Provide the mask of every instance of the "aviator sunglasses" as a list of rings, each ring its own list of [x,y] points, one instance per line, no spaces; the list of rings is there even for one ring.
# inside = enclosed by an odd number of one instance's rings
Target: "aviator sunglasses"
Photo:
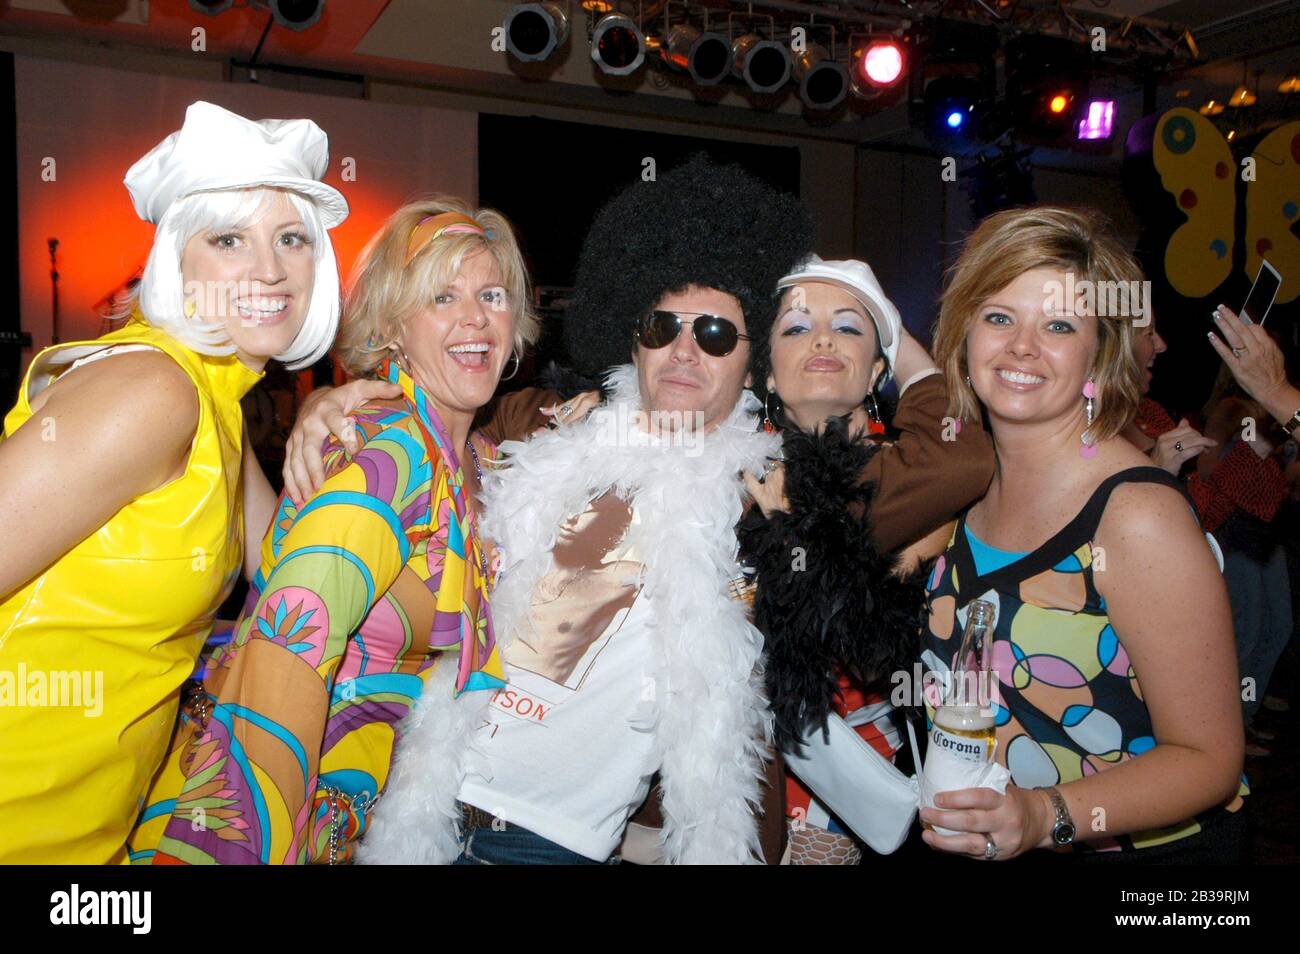
[[[695,342],[703,352],[714,357],[725,357],[733,351],[740,340],[751,340],[750,336],[740,334],[735,324],[726,318],[704,313],[677,313],[661,310],[653,310],[641,319],[637,328],[637,338],[641,345],[649,349],[657,349],[667,346],[677,339],[684,324],[690,325]],[[693,320],[683,322],[681,315],[693,316]]]

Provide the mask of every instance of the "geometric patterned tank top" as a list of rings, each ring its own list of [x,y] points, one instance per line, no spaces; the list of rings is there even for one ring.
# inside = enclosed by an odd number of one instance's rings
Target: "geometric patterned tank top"
[[[1108,770],[1153,748],[1156,741],[1141,686],[1094,583],[1094,570],[1104,571],[1104,553],[1092,543],[1112,490],[1124,482],[1162,483],[1185,493],[1180,483],[1160,467],[1137,467],[1116,473],[1102,483],[1076,517],[1039,549],[1022,555],[991,549],[970,535],[963,514],[928,583],[929,626],[922,639],[922,667],[944,679],[951,670],[965,628],[967,604],[977,599],[992,603],[996,612],[990,665],[997,685],[995,756],[1022,789],[1067,783]],[[1195,834],[1241,808],[1247,790],[1244,777],[1239,792],[1231,800],[1179,825],[1075,844],[1079,851],[1125,851],[1164,844]],[[926,696],[927,720],[932,719],[937,701],[934,680],[928,679]],[[1094,819],[1074,819],[1083,831]]]

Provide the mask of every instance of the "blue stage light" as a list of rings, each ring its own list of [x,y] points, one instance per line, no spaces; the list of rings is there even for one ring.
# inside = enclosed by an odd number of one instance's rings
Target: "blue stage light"
[[[960,127],[964,121],[965,117],[961,111],[954,110],[949,113],[946,118],[947,126],[952,129],[956,129]]]

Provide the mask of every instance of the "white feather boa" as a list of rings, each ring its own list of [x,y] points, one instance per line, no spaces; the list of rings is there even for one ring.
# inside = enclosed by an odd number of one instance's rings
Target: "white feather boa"
[[[630,527],[628,541],[644,559],[644,586],[655,610],[655,631],[667,668],[656,681],[662,691],[656,737],[661,770],[664,858],[669,863],[756,863],[761,859],[755,810],[771,724],[761,685],[762,636],[748,621],[744,604],[727,596],[729,583],[738,573],[734,527],[742,512],[741,471],[759,472],[779,450],[779,438],[756,431],[758,401],[747,391],[722,425],[684,445],[646,436],[633,413],[640,408],[635,368],[629,364],[610,371],[611,400],[579,423],[548,432],[527,442],[502,444],[509,465],[485,477],[483,532],[502,550],[502,573],[492,597],[493,623],[503,651],[527,615],[535,586],[553,567],[553,551],[561,525],[607,491],[613,490],[636,509],[641,520]],[[377,805],[358,853],[360,863],[449,863],[459,852],[458,794],[477,726],[481,725],[491,693],[477,690],[452,699],[455,666],[440,665],[405,723],[385,795]]]

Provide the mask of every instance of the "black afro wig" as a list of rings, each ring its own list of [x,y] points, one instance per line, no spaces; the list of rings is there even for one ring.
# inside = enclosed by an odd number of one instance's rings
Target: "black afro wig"
[[[659,175],[655,181],[638,181],[611,199],[596,216],[585,238],[577,269],[574,294],[564,322],[565,347],[579,370],[593,376],[631,359],[636,323],[664,295],[693,285],[723,291],[739,299],[751,340],[751,368],[760,366],[777,303],[776,282],[812,251],[814,232],[811,217],[796,197],[780,192],[736,165],[719,165],[700,153],[683,164]]]

